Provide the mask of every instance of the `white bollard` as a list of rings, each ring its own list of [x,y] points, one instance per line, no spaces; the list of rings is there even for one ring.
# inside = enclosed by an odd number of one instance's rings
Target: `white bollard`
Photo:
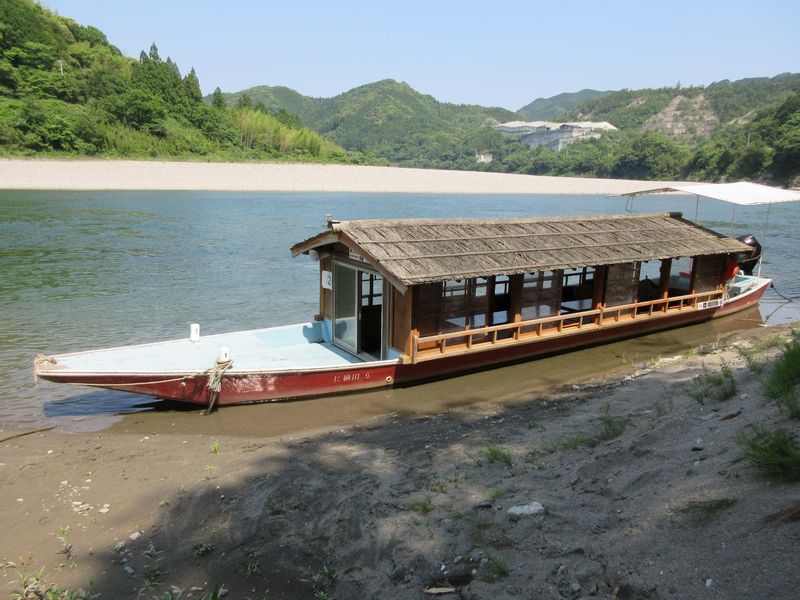
[[[230,351],[229,347],[223,346],[221,347],[220,348],[220,352],[219,356],[217,360],[219,362],[226,362],[230,360]]]
[[[190,325],[190,341],[196,342],[200,340],[200,324],[194,323]]]

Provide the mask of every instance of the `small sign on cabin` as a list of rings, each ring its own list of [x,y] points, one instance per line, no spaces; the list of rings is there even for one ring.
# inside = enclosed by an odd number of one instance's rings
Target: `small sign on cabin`
[[[323,289],[332,290],[332,272],[323,270],[321,273],[321,285]]]
[[[364,263],[368,262],[364,259],[364,257],[350,249],[349,248],[349,253],[348,255],[350,259]]]

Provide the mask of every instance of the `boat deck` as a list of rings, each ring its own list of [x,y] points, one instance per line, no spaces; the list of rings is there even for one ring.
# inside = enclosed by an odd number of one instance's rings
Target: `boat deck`
[[[361,363],[361,359],[322,340],[316,323],[303,324],[205,336],[194,342],[186,339],[53,356],[59,362],[54,367],[48,367],[48,371],[67,371],[79,373],[184,373],[203,371],[213,367],[222,347],[228,347],[233,363],[229,372],[304,370],[342,366]]]

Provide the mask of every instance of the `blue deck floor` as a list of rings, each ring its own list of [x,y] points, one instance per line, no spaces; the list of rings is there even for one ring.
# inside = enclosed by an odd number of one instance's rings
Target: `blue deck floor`
[[[233,364],[229,372],[246,371],[265,371],[295,369],[310,369],[359,363],[363,361],[357,357],[330,344],[319,340],[311,323],[291,326],[247,331],[201,337],[199,341],[193,342],[186,339],[56,356],[60,370],[78,372],[152,373],[167,372],[195,372],[205,370],[213,366],[222,346],[229,348]]]

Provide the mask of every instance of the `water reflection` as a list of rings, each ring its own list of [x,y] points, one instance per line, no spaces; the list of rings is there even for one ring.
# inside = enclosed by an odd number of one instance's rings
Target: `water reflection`
[[[158,400],[135,394],[117,391],[96,390],[84,393],[80,393],[66,398],[46,401],[43,406],[43,414],[49,418],[98,416],[105,415],[120,415],[132,412],[139,412],[153,409],[164,403]]]

